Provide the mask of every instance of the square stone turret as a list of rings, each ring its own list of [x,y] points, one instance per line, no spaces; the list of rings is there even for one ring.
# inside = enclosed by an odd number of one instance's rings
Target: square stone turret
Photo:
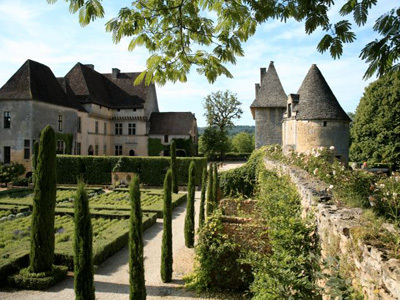
[[[272,60],[266,72],[266,68],[260,68],[260,84],[256,83],[255,88],[256,97],[250,107],[255,123],[255,147],[259,148],[265,145],[277,144],[282,145],[282,123],[283,114],[286,108],[287,97],[285,93],[275,68]]]

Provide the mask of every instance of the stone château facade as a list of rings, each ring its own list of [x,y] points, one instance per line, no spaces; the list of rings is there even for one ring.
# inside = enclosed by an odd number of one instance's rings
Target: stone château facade
[[[270,86],[264,90],[266,96],[262,95],[266,101],[261,109],[254,104],[260,102],[258,99],[262,89],[256,85],[256,98],[251,107],[254,116],[256,121],[256,147],[273,144],[281,144],[285,151],[293,150],[299,152],[307,152],[314,148],[321,147],[334,147],[334,153],[337,158],[348,163],[349,153],[349,125],[351,120],[341,107],[322,74],[315,64],[312,65],[297,93],[298,94],[289,94],[285,102],[285,106],[280,117],[281,128],[277,129],[276,122],[271,122],[271,114],[259,113],[257,119],[257,110],[264,112],[268,106],[277,107],[276,103],[281,103],[283,90],[272,61],[265,77],[267,77],[271,69],[270,77],[274,80],[265,80],[265,84]],[[272,136],[271,131],[278,135],[280,139],[264,138]]]
[[[134,86],[133,82],[140,73],[124,73],[115,68],[108,75],[96,72],[93,65],[84,65],[78,62],[63,78],[56,78],[50,68],[37,62],[28,59],[0,90],[0,148],[0,160],[4,163],[16,162],[24,164],[28,171],[32,168],[30,160],[34,141],[39,139],[39,133],[48,124],[52,126],[56,133],[58,153],[85,155],[112,155],[147,156],[149,151],[148,138],[160,139],[160,144],[166,147],[173,138],[186,140],[190,138],[192,144],[197,145],[197,124],[195,116],[191,112],[159,113],[155,84]],[[192,155],[185,149],[181,149],[181,155]],[[160,128],[153,135],[150,131],[154,127]],[[154,115],[165,116],[162,120]],[[164,155],[162,150],[157,155]],[[164,120],[164,124],[157,124]]]

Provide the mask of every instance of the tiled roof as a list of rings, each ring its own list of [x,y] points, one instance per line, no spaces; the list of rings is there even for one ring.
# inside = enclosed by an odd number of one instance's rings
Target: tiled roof
[[[149,135],[190,135],[195,134],[191,131],[193,127],[193,124],[196,120],[195,116],[190,112],[166,112],[162,113],[158,112],[153,112],[150,117],[150,128]]]
[[[287,96],[286,95],[283,88],[273,62],[271,61],[269,66],[267,72],[261,76],[261,83],[257,93],[256,98],[251,105],[251,108],[279,107],[286,107]]]
[[[42,64],[28,59],[6,83],[0,90],[0,100],[34,100],[66,107],[68,107],[80,110],[84,110],[80,103],[70,96],[66,94],[59,82],[50,69],[50,68]]]
[[[143,108],[143,105],[146,99],[147,88],[143,83],[137,86],[133,86],[133,81],[139,73],[119,73],[117,78],[113,79],[111,74],[100,74],[91,67],[78,63],[68,72],[68,73],[65,77],[75,95],[77,96],[82,103],[93,103],[110,108]]]
[[[338,102],[322,74],[316,65],[313,64],[307,74],[297,93],[299,96],[299,103],[295,106],[294,110],[297,111],[296,118],[300,120],[326,119],[350,121],[350,119]]]

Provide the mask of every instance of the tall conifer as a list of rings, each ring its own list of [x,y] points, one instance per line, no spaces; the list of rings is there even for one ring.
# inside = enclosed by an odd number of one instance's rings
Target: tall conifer
[[[213,164],[210,164],[209,166],[208,173],[207,192],[207,201],[206,206],[207,216],[209,216],[212,214],[213,210],[213,194],[212,190],[213,184]]]
[[[173,269],[172,268],[173,264],[172,241],[172,204],[171,206],[172,198],[171,192],[172,178],[172,171],[169,169],[166,174],[164,182],[164,198],[163,221],[163,227],[162,246],[161,269],[161,275],[162,281],[166,283],[171,282]]]
[[[205,167],[203,168],[202,177],[202,182],[201,197],[200,201],[199,220],[199,228],[201,228],[203,226],[205,218],[205,199],[206,195],[207,177],[207,168]]]
[[[89,208],[89,202],[85,184],[80,180],[78,184],[77,192],[74,201],[74,220],[75,226],[74,249],[74,278],[75,300],[94,300],[95,298],[94,276],[93,259],[93,245],[92,241],[93,239],[91,219]]]
[[[140,197],[139,178],[135,175],[130,185],[130,199],[131,207],[130,224],[129,245],[130,261],[129,259],[130,281],[130,300],[142,300],[146,299],[146,293],[144,263],[143,245],[142,222],[142,214]]]
[[[193,160],[189,165],[188,184],[188,189],[187,202],[184,229],[185,245],[189,248],[194,248],[195,223],[195,209],[194,205],[195,199],[195,164]]]
[[[213,185],[212,189],[213,197],[212,196],[214,205],[213,209],[216,210],[218,207],[219,203],[219,199],[218,195],[219,187],[218,168],[218,164],[216,163],[214,163],[213,174]]]
[[[33,203],[33,209],[31,225],[31,235],[30,264],[29,268],[31,273],[38,273],[51,271],[54,257],[54,223],[56,196],[56,147],[55,134],[52,128],[48,124],[41,134],[36,170]]]
[[[178,193],[178,187],[179,189],[178,180],[178,174],[176,156],[176,145],[175,140],[172,140],[170,147],[171,166],[172,174],[172,192],[174,193]]]

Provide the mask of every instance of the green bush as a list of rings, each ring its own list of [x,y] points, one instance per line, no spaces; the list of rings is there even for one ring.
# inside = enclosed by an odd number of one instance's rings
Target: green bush
[[[75,184],[82,174],[83,180],[89,184],[97,184],[102,185],[107,184],[111,184],[111,172],[120,159],[119,171],[124,172],[134,172],[139,176],[142,184],[153,186],[162,186],[165,175],[170,165],[170,157],[132,157],[110,156],[75,156],[57,155],[57,176],[58,184]],[[178,181],[182,184],[187,184],[188,180],[188,175],[187,171],[191,160],[195,161],[197,171],[196,176],[197,180],[195,185],[199,185],[201,180],[201,170],[207,163],[206,158],[177,158]]]
[[[76,195],[74,202],[74,222],[75,226],[74,245],[74,287],[76,300],[88,300],[95,299],[94,277],[93,258],[93,235],[91,222],[91,218],[89,210],[89,201],[86,189],[83,182],[81,180],[78,184]]]
[[[172,210],[171,203],[172,175],[172,171],[169,169],[165,177],[164,184],[164,195],[163,228],[162,244],[161,265],[161,278],[164,283],[171,282],[173,269],[172,270],[173,262],[172,234]]]
[[[243,291],[247,290],[253,278],[249,265],[242,262],[246,255],[246,251],[231,239],[228,235],[223,233],[223,226],[220,214],[217,212],[208,218],[199,232],[199,237],[198,244],[195,249],[196,251],[196,258],[197,264],[194,272],[188,278],[188,287],[193,288],[199,291],[203,290],[220,291]]]
[[[43,290],[55,285],[56,284],[66,278],[68,269],[66,266],[52,266],[51,270],[47,272],[37,273],[30,273],[28,268],[21,270],[19,274],[13,275],[8,277],[8,284],[12,287],[25,289],[38,290]]]
[[[246,198],[252,197],[254,194],[257,181],[257,172],[262,164],[261,164],[263,157],[263,152],[258,150],[253,152],[253,153],[246,164],[240,167],[227,171],[221,173],[219,182],[222,192],[225,196],[233,196],[240,195]]]
[[[22,164],[14,163],[13,163],[9,165],[5,165],[0,163],[0,183],[7,183],[17,179],[18,177],[19,176],[25,173],[25,168]]]
[[[194,205],[195,199],[195,188],[194,184],[195,178],[195,165],[192,161],[189,168],[189,176],[188,193],[185,219],[184,230],[185,243],[186,247],[191,248],[195,247],[194,246],[195,224],[195,209]]]
[[[56,148],[55,135],[53,129],[47,125],[41,133],[40,142],[35,179],[31,232],[30,269],[31,273],[38,273],[50,271],[52,268],[54,253],[54,221],[56,198]]]
[[[319,272],[319,260],[318,243],[315,224],[302,220],[300,198],[294,186],[291,185],[288,178],[277,177],[276,174],[264,170],[259,173],[259,182],[258,205],[261,211],[261,217],[267,222],[268,234],[270,241],[271,250],[270,254],[264,255],[257,252],[250,252],[246,260],[253,267],[254,281],[250,287],[255,299],[318,299],[319,293],[316,283]]]
[[[140,198],[139,179],[136,175],[132,181],[130,187],[130,197],[131,209],[130,224],[129,247],[130,257],[129,255],[130,285],[130,299],[137,300],[146,299],[145,273],[144,266],[143,244],[142,221],[142,215]]]

